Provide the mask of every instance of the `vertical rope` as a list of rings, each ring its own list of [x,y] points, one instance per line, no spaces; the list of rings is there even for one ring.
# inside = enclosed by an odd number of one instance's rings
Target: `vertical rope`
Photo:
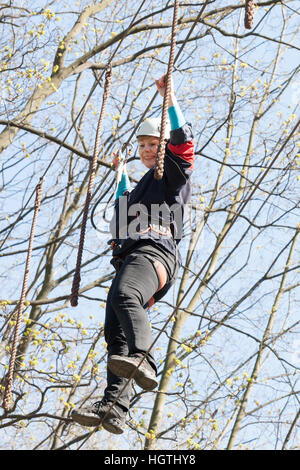
[[[29,240],[29,244],[28,249],[26,262],[22,288],[20,301],[19,301],[17,317],[15,328],[11,354],[8,374],[6,380],[6,385],[3,402],[3,407],[6,412],[9,411],[9,406],[11,398],[11,393],[14,377],[14,373],[18,341],[20,327],[22,318],[24,301],[25,302],[29,273],[32,251],[34,235],[36,225],[37,217],[40,208],[42,189],[42,181],[41,179],[36,188],[36,195],[34,207],[34,213]]]
[[[98,151],[100,140],[102,124],[106,105],[109,95],[111,83],[111,79],[112,73],[111,67],[108,67],[106,74],[102,106],[98,122],[95,141],[93,158],[91,163],[90,170],[90,175],[83,215],[80,238],[77,257],[77,261],[75,271],[70,299],[71,305],[74,307],[78,305],[78,293],[81,279],[80,272],[82,257],[88,213],[96,171]]]
[[[161,123],[161,131],[159,145],[157,154],[156,158],[156,162],[154,176],[155,179],[158,180],[162,179],[164,171],[165,141],[165,133],[167,117],[167,112],[170,94],[171,88],[171,80],[174,62],[175,51],[176,41],[176,35],[178,18],[178,14],[179,0],[175,0],[174,5],[174,9],[172,27],[171,44],[168,67],[166,79],[166,87],[164,96]]]
[[[245,11],[244,24],[246,29],[252,29],[254,21],[255,5],[254,0],[246,0],[245,7]]]

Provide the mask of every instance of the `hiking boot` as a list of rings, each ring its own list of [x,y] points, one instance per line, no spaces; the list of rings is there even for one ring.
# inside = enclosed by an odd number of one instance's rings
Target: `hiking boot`
[[[79,424],[90,427],[102,425],[104,429],[111,433],[116,434],[122,434],[124,429],[126,412],[116,403],[112,408],[112,402],[108,402],[103,399],[103,400],[96,402],[90,406],[84,407],[78,410],[78,411],[74,409],[71,414],[72,419]]]
[[[140,364],[141,360],[144,355],[140,353],[137,353],[132,355],[128,356],[111,355],[108,359],[108,366],[112,373],[117,376],[126,378],[130,378],[135,370],[133,378],[138,386],[147,391],[151,391],[157,387],[158,383],[155,371],[145,357],[144,361]]]

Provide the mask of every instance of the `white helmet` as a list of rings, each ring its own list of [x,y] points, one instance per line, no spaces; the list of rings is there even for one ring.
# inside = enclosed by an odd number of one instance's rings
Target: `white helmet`
[[[160,137],[161,131],[161,118],[149,118],[144,121],[140,126],[137,131],[137,137],[142,136],[149,136]],[[165,138],[169,140],[170,134],[170,127],[169,122],[166,123],[165,132]]]

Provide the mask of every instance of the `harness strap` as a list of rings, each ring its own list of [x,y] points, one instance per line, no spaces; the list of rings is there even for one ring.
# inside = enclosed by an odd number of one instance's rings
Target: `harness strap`
[[[160,235],[171,237],[172,235],[172,233],[170,227],[166,227],[161,225],[151,224],[144,230],[142,230],[138,232],[138,233],[142,235],[147,233],[150,231],[152,231],[159,234]]]

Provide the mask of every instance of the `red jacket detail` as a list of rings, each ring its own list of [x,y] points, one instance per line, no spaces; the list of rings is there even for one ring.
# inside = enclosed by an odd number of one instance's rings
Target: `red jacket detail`
[[[194,146],[193,141],[190,141],[185,143],[177,145],[174,145],[170,143],[168,144],[168,148],[169,148],[171,152],[180,157],[186,161],[191,164],[191,165],[190,169],[193,170],[194,168]]]

